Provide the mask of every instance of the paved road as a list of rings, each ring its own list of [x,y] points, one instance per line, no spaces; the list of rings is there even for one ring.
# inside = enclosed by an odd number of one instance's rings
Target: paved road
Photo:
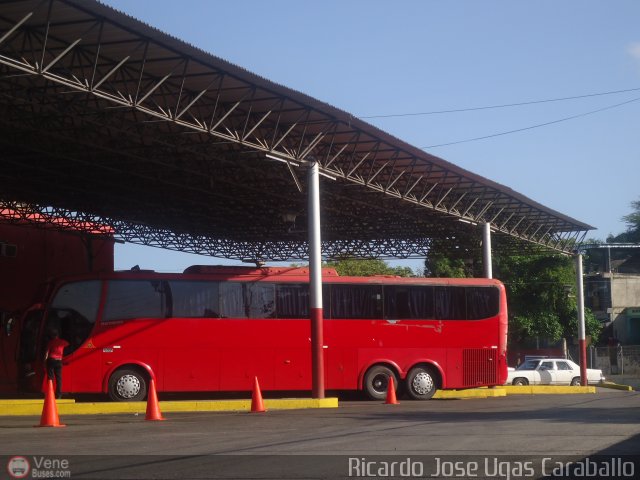
[[[371,456],[394,455],[427,459],[432,465],[435,458],[470,460],[471,456],[519,459],[524,456],[570,455],[583,458],[592,455],[631,455],[640,453],[640,393],[599,389],[597,394],[568,395],[510,396],[502,398],[419,402],[404,401],[399,405],[385,405],[373,402],[341,402],[339,409],[275,411],[262,414],[238,413],[204,413],[166,414],[167,422],[146,422],[142,416],[69,416],[62,419],[67,428],[33,428],[38,419],[31,417],[0,417],[0,454],[3,462],[15,455],[25,456],[32,464],[41,456],[49,460],[69,460],[72,478],[278,478],[333,478],[340,475],[347,476],[347,456],[365,460]],[[367,472],[355,469],[352,474]]]

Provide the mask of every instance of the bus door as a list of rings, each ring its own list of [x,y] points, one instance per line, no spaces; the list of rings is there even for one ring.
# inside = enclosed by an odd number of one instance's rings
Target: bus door
[[[24,314],[21,320],[19,343],[16,360],[17,368],[17,387],[19,391],[36,392],[40,390],[44,374],[44,361],[43,354],[39,347],[39,339],[41,334],[44,312],[44,308],[38,304],[28,309]]]
[[[101,368],[101,356],[93,345],[92,336],[100,302],[101,290],[101,282],[96,280],[67,283],[61,286],[56,293],[46,314],[45,328],[42,334],[41,350],[44,354],[47,343],[50,339],[52,330],[57,330],[61,338],[70,343],[65,349],[63,361],[63,392],[98,392],[101,388],[101,377],[97,374]]]
[[[17,312],[12,313],[6,312],[0,312],[0,322],[1,326],[0,337],[0,392],[17,392],[17,380],[18,376],[17,369],[18,337],[18,316]]]
[[[52,331],[57,330],[61,339],[65,340],[70,343],[64,350],[62,377],[63,381],[62,392],[95,392],[100,391],[100,382],[96,380],[96,374],[100,369],[100,357],[92,343],[91,339],[92,325],[84,315],[74,309],[66,308],[57,308],[52,306],[46,315],[45,327],[42,334],[41,349],[44,355],[48,342],[52,337]]]

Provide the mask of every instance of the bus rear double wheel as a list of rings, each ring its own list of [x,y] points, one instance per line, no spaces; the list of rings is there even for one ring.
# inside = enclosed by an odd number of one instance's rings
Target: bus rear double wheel
[[[145,399],[147,392],[147,377],[139,370],[135,368],[120,368],[113,373],[109,380],[109,384],[108,393],[111,400],[120,402],[131,401],[141,401]]]
[[[397,390],[399,384],[397,375],[392,369],[384,365],[373,365],[366,373],[364,379],[364,391],[369,398],[373,400],[382,400],[386,399],[390,381],[390,378],[393,378],[395,390]]]
[[[427,400],[432,398],[436,392],[439,386],[439,377],[429,365],[419,365],[412,368],[409,372],[404,383],[405,389],[410,398],[417,400]],[[394,384],[396,391],[400,385],[398,377],[395,371],[391,368],[384,365],[375,365],[368,370],[364,378],[364,391],[370,399],[377,400],[382,400],[386,399],[389,385],[389,379],[393,378]]]
[[[419,400],[427,400],[432,398],[435,394],[438,388],[438,377],[433,368],[426,365],[420,365],[412,368],[407,375],[405,383],[407,393],[412,399]]]

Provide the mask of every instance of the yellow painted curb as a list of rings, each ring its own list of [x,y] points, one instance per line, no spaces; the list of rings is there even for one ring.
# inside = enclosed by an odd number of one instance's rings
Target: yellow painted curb
[[[436,399],[453,399],[476,398],[484,398],[503,397],[507,395],[507,392],[501,387],[497,388],[480,388],[460,390],[438,390],[433,398]]]
[[[596,393],[596,389],[595,386],[561,386],[539,385],[518,386],[510,385],[503,385],[501,388],[506,390],[507,395],[528,394],[577,394]]]
[[[0,399],[0,407],[6,407],[4,406],[10,407],[15,405],[30,404],[36,404],[42,407],[44,400],[43,398],[39,399]],[[60,399],[56,401],[58,405],[63,404],[71,404],[75,403],[75,399]]]
[[[601,387],[613,389],[627,391],[632,391],[634,390],[632,386],[620,384],[610,383],[605,382],[605,383],[597,385]]]
[[[595,386],[522,386],[504,385],[496,388],[479,388],[459,390],[438,390],[433,398],[440,399],[489,398],[504,397],[508,395],[563,394],[597,393]],[[135,414],[146,414],[146,402],[111,402],[77,403],[72,399],[62,399],[57,401],[59,415]],[[174,412],[210,412],[233,411],[249,411],[251,407],[251,400],[209,400],[187,401],[159,401],[161,411],[169,413]],[[338,398],[331,397],[323,399],[269,399],[263,400],[266,410],[304,409],[309,408],[338,408]],[[15,400],[0,400],[0,416],[15,416],[40,415],[43,407],[43,399],[31,399]],[[602,384],[597,386],[632,391],[631,387],[625,385],[607,384]]]
[[[111,414],[146,414],[146,402],[115,402],[75,403],[71,400],[59,400],[57,404],[59,415],[88,415]],[[159,406],[162,413],[181,412],[251,411],[251,400],[201,400],[197,401],[160,401]],[[264,405],[267,410],[278,410],[316,408],[338,408],[338,401],[336,397],[321,399],[269,399],[263,400]],[[13,401],[9,404],[1,404],[0,415],[12,416],[41,415],[43,406],[43,400],[36,401]]]
[[[40,415],[43,409],[44,399],[25,399],[23,400],[0,400],[0,416],[7,415],[7,416],[22,415]],[[63,408],[65,406],[72,406],[75,404],[75,400],[71,399],[62,399],[56,401],[59,409]]]

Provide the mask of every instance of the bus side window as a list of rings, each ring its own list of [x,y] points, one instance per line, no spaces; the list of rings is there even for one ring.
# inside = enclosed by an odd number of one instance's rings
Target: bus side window
[[[221,316],[224,318],[247,318],[244,304],[243,283],[227,282],[222,282],[219,287],[220,299],[220,306]]]
[[[324,284],[322,287],[322,292],[323,312],[323,316],[326,320],[332,318],[331,309],[331,296],[332,284]]]
[[[165,318],[167,311],[167,296],[164,288],[158,288],[158,282],[154,282],[146,280],[113,280],[108,283],[107,299],[103,317],[103,322],[140,318]]]
[[[409,311],[408,288],[401,286],[384,286],[384,319],[405,319],[410,318]]]
[[[275,305],[275,285],[272,283],[253,282],[244,284],[245,288],[245,304],[246,314],[248,318],[273,318],[276,316]]]
[[[434,319],[434,289],[430,286],[403,286],[387,285],[384,288],[385,306],[385,319]]]
[[[382,318],[382,285],[377,285],[332,284],[331,293],[331,318],[358,319],[378,319]]]
[[[466,302],[465,287],[450,286],[437,286],[435,289],[435,318],[445,320],[449,319],[454,320],[462,320],[466,319]]]
[[[466,287],[467,307],[467,319],[482,319],[492,317],[498,315],[499,311],[499,290],[494,287]]]
[[[219,291],[219,282],[209,281],[171,281],[169,284],[173,300],[173,316],[181,318],[219,318],[220,314]]]
[[[309,286],[305,284],[276,284],[276,309],[278,318],[309,318]]]

